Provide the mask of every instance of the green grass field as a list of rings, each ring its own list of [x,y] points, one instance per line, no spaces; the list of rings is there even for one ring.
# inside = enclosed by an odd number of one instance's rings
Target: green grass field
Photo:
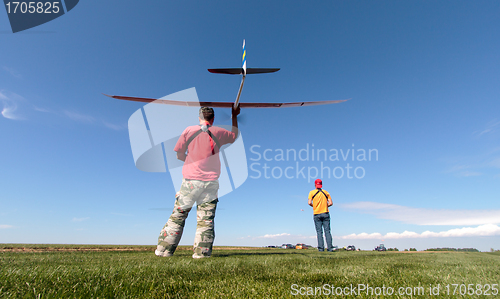
[[[160,298],[285,298],[308,297],[334,297],[335,291],[339,294],[341,286],[344,298],[427,298],[431,297],[452,298],[459,297],[496,298],[500,282],[500,253],[425,252],[318,252],[314,250],[237,248],[215,247],[212,258],[196,260],[191,258],[192,251],[185,247],[177,251],[174,257],[162,258],[154,256],[154,246],[45,245],[22,245],[2,244],[0,248],[0,298]],[[430,296],[431,290],[437,291],[438,283],[440,296]],[[474,292],[473,296],[459,294],[466,292]],[[365,286],[366,290],[360,291],[357,285]],[[351,284],[357,293],[345,294],[351,292]],[[397,293],[402,288],[403,294]]]

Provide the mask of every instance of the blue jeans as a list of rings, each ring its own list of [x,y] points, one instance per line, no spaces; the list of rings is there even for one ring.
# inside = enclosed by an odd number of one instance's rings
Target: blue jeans
[[[326,213],[318,214],[314,215],[314,221],[316,229],[318,242],[318,250],[320,251],[324,251],[323,230],[324,228],[327,245],[327,250],[329,251],[333,251],[332,238],[330,230],[330,216],[328,212]]]

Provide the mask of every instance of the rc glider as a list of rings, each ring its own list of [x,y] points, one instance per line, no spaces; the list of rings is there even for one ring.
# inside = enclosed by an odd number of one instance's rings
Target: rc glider
[[[268,103],[246,103],[244,102],[240,103],[240,98],[246,75],[252,74],[273,73],[279,71],[279,68],[247,68],[246,63],[246,58],[245,39],[243,42],[242,68],[224,68],[208,69],[209,72],[219,74],[241,75],[242,77],[241,83],[237,95],[235,102],[206,102],[184,101],[171,100],[147,98],[109,95],[105,95],[112,98],[123,100],[142,102],[148,103],[153,102],[159,104],[175,105],[180,106],[187,106],[198,107],[202,106],[218,108],[230,108],[232,107],[236,109],[239,105],[240,108],[275,108],[296,107],[320,105],[335,104],[347,101],[349,99],[343,100],[313,101],[307,102]]]

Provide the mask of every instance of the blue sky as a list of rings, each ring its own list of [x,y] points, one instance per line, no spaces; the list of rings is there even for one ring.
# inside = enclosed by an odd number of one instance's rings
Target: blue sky
[[[240,66],[242,39],[246,39],[247,67],[280,67],[279,73],[248,76],[241,100],[249,102],[285,102],[348,99],[352,100],[337,105],[281,109],[243,110],[240,125],[249,165],[255,169],[296,167],[297,161],[256,161],[256,152],[311,148],[329,150],[377,149],[378,161],[324,161],[328,167],[363,167],[364,178],[324,178],[324,188],[333,195],[332,230],[335,245],[371,249],[382,242],[388,247],[427,249],[433,247],[474,247],[481,250],[500,249],[500,83],[500,18],[500,4],[492,1],[332,1],[327,4],[283,1],[184,2],[130,1],[109,2],[81,1],[71,12],[49,23],[12,35],[6,12],[0,12],[0,156],[2,160],[0,204],[0,243],[22,243],[154,244],[173,207],[175,190],[168,174],[142,172],[134,166],[126,122],[143,104],[109,99],[100,93],[157,98],[195,86],[200,101],[234,101],[240,77],[209,74],[207,68]],[[316,245],[311,207],[307,206],[307,194],[315,186],[305,178],[254,178],[259,175],[250,169],[247,181],[235,191],[220,198],[216,220],[216,245],[276,245],[301,242]],[[181,245],[194,242],[195,216],[189,216]],[[230,124],[223,112],[217,109],[216,124]],[[300,161],[300,167],[320,167],[319,161]]]

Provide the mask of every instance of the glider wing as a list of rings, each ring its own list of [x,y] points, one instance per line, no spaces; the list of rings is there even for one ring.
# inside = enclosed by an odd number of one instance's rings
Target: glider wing
[[[167,100],[148,98],[121,96],[104,95],[116,99],[132,101],[149,103],[153,102],[158,104],[175,105],[179,106],[198,107],[204,106],[208,107],[219,108],[230,108],[235,104],[232,102],[205,102],[183,101]],[[284,103],[240,103],[240,108],[278,108],[295,107],[308,106],[319,105],[334,104],[344,102],[348,100],[331,100],[329,101],[298,102]]]

